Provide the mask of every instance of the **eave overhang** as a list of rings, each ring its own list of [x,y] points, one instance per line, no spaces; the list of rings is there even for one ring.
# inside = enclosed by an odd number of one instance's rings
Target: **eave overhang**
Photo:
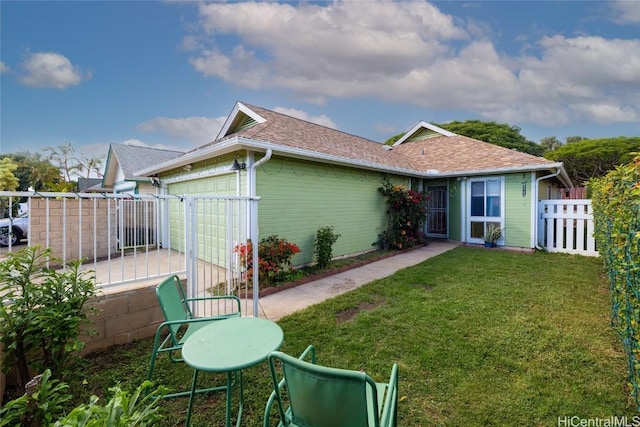
[[[500,174],[549,170],[554,171],[560,171],[558,177],[568,188],[573,186],[561,162],[500,168],[443,172],[432,170],[421,171],[412,169],[394,167],[385,165],[342,157],[316,151],[291,147],[243,137],[233,137],[192,152],[149,168],[137,171],[136,175],[149,177],[217,156],[228,154],[241,150],[265,152],[270,148],[274,155],[280,155],[310,161],[316,161],[349,167],[353,167],[380,172],[397,174],[419,178],[429,178],[433,179]]]

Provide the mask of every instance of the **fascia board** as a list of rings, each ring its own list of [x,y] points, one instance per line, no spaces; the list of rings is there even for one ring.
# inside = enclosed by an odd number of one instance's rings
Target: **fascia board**
[[[493,174],[527,172],[531,171],[560,169],[566,175],[561,162],[542,165],[536,165],[476,170],[459,171],[448,173],[442,173],[434,171],[423,172],[411,169],[388,167],[375,163],[355,160],[314,151],[279,145],[263,141],[239,137],[234,137],[203,149],[192,152],[152,167],[136,172],[137,176],[149,176],[209,158],[215,155],[221,155],[244,149],[263,151],[270,149],[276,154],[280,154],[311,161],[318,160],[346,166],[356,166],[364,169],[423,178],[444,178]]]
[[[491,175],[507,173],[512,173],[527,172],[543,170],[552,170],[562,168],[562,163],[550,163],[552,164],[523,166],[500,168],[474,170],[460,171],[445,173],[437,173],[436,175],[444,178],[470,176]]]
[[[116,173],[116,167],[114,164],[114,159],[116,156],[114,150],[110,144],[109,149],[107,156],[107,159],[105,167],[105,172],[103,176],[101,186],[106,186],[109,181],[114,181]],[[115,160],[116,164],[118,163],[117,158]],[[114,185],[112,183],[107,185]]]
[[[158,173],[167,171],[199,161],[207,159],[214,155],[220,155],[232,152],[238,149],[237,137],[236,137],[212,145],[207,147],[190,152],[178,157],[148,168],[143,169],[136,172],[136,176],[151,176]]]
[[[240,102],[236,102],[232,111],[228,116],[219,132],[214,141],[223,138],[226,134],[236,118],[238,113],[242,112],[253,119],[257,122],[262,123],[267,120]]]
[[[566,185],[567,188],[573,188],[574,186],[562,162],[560,162],[560,167],[561,169],[559,177],[560,177],[562,182]]]

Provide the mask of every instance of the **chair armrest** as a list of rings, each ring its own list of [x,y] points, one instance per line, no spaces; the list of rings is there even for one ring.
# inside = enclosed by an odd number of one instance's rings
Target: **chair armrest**
[[[394,363],[391,373],[390,379],[387,388],[383,405],[382,413],[380,419],[380,426],[395,426],[395,421],[397,409],[398,393],[398,369],[397,364]]]
[[[223,300],[231,300],[235,303],[237,311],[240,312],[241,310],[241,302],[240,298],[234,295],[225,295],[221,296],[217,296],[199,297],[187,298],[185,302],[200,301]]]
[[[270,427],[270,414],[274,403],[279,393],[285,385],[285,378],[279,381],[277,386],[277,390],[272,391],[266,404],[264,418],[263,427]],[[311,363],[316,364],[316,357],[315,348],[313,345],[309,345],[303,352],[298,359],[303,360],[310,356],[311,358]]]

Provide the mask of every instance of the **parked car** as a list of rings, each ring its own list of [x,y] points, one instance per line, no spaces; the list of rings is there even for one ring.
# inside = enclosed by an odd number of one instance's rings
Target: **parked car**
[[[27,214],[22,216],[13,218],[5,218],[0,220],[0,246],[9,246],[9,244],[14,245],[18,244],[22,239],[26,239],[28,234],[28,229],[29,219]]]

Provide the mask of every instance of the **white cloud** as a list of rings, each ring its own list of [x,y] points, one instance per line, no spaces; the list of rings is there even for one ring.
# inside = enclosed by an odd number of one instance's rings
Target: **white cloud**
[[[572,109],[600,124],[603,124],[615,122],[637,122],[640,118],[640,109],[625,105],[620,105],[614,101],[611,102],[608,102],[577,105],[571,105]]]
[[[331,98],[369,97],[398,102],[409,102],[429,108],[470,111],[489,120],[556,125],[577,121],[605,123],[639,121],[640,113],[637,109],[640,84],[640,39],[612,39],[587,35],[572,37],[551,34],[537,40],[529,38],[518,41],[523,47],[518,54],[506,54],[486,37],[496,32],[487,22],[469,20],[465,24],[424,1],[400,2],[372,1],[365,3],[348,1],[327,3],[223,2],[200,5],[200,30],[187,44],[196,50],[190,62],[198,72],[243,87],[254,89],[282,89],[290,91],[300,98],[321,105]],[[617,2],[612,6],[625,15],[629,22],[638,22],[639,2]],[[218,43],[219,36],[224,36],[225,43]]]
[[[613,21],[622,24],[633,24],[640,23],[640,2],[633,0],[617,0],[610,3],[613,13]]]
[[[42,52],[28,55],[22,65],[24,72],[20,80],[23,84],[31,87],[64,89],[78,84],[83,80],[91,78],[89,73],[83,75],[82,71],[71,63],[69,59],[60,54],[52,52]]]
[[[433,6],[424,2],[393,3],[389,2],[373,2],[364,7],[358,2],[331,3],[325,6],[309,5],[294,6],[290,4],[240,2],[203,4],[200,8],[203,32],[209,35],[211,47],[202,50],[199,56],[192,58],[191,62],[198,71],[208,76],[215,76],[227,81],[253,88],[263,87],[282,87],[294,89],[302,96],[317,94],[319,89],[308,90],[318,80],[339,84],[335,92],[348,91],[353,79],[378,81],[400,75],[449,48],[439,40],[466,39],[469,34],[454,25],[451,17],[441,13]],[[226,52],[212,40],[216,34],[237,34],[241,41]]]
[[[274,111],[293,117],[310,122],[327,127],[334,129],[337,129],[337,125],[333,121],[332,119],[325,115],[315,116],[311,116],[306,112],[296,109],[281,107],[276,107]]]
[[[188,139],[198,145],[206,144],[215,138],[224,123],[226,117],[213,118],[205,117],[171,118],[163,117],[158,117],[141,123],[137,125],[137,130],[145,132],[161,132],[178,139]]]
[[[10,71],[10,67],[9,67],[2,61],[0,61],[0,74],[3,73],[8,72]]]

